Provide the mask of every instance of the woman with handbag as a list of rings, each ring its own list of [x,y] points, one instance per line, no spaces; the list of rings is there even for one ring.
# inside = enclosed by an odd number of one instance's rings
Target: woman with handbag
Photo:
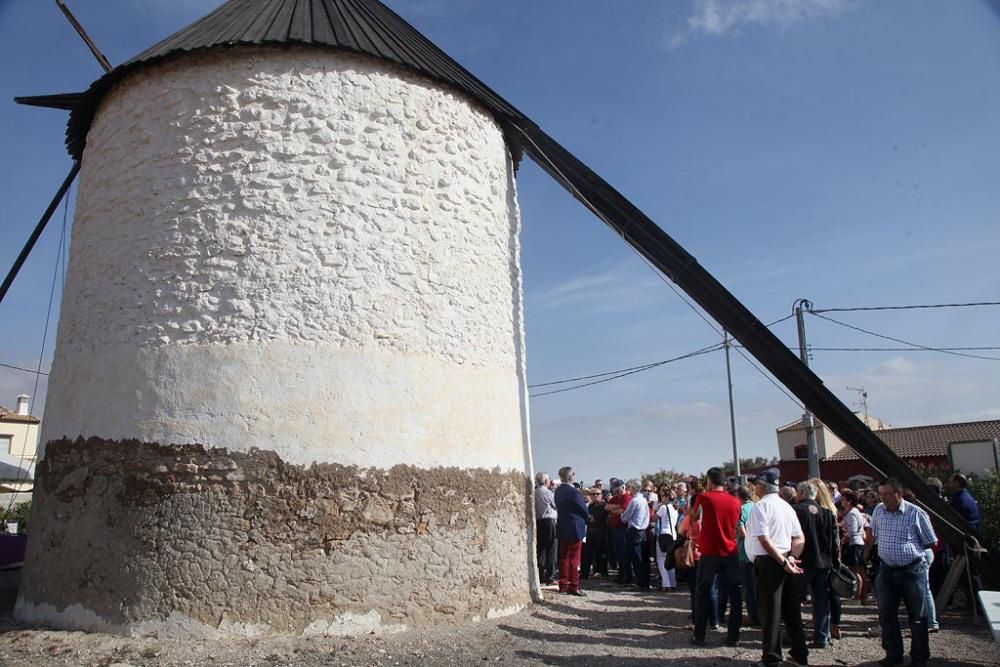
[[[674,563],[674,546],[677,536],[676,528],[679,516],[678,511],[674,505],[674,493],[668,484],[663,484],[658,492],[659,504],[656,510],[655,530],[656,534],[656,561],[661,577],[661,591],[674,591],[677,585]]]

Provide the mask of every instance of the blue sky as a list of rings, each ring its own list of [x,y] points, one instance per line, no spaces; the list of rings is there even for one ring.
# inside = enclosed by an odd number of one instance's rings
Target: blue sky
[[[787,315],[796,297],[810,298],[819,308],[1000,299],[1000,122],[1000,11],[996,2],[817,0],[635,0],[625,3],[572,0],[392,0],[391,6],[593,167],[678,240],[764,321]],[[530,162],[524,162],[517,180],[522,210],[529,382],[538,383],[626,367],[679,355],[716,342],[717,336],[614,235]],[[548,471],[575,464],[582,478],[631,476],[665,467],[697,472],[730,456],[724,360],[720,351],[593,387],[531,400],[535,466]],[[101,71],[51,1],[0,0],[0,198],[2,202],[0,264],[5,271],[71,165],[63,147],[64,113],[15,106],[12,96],[83,90]],[[870,411],[896,426],[1000,417],[1000,361],[967,359],[926,352],[816,352],[812,364],[829,388],[850,404],[856,395],[846,387],[866,386]],[[112,63],[119,63],[218,5],[218,0],[71,0],[70,5]],[[3,326],[0,362],[33,367],[37,364],[62,218],[59,212],[0,310]],[[1000,308],[839,314],[834,317],[865,328],[931,346],[1000,346]],[[774,455],[776,427],[797,417],[798,408],[737,355],[733,361],[738,436],[742,455]],[[809,342],[818,347],[878,347],[886,342],[809,317]],[[0,403],[11,408],[15,394],[34,390],[31,375],[0,368]],[[774,327],[783,341],[795,342],[792,321]],[[53,321],[43,367],[47,369],[55,330]]]

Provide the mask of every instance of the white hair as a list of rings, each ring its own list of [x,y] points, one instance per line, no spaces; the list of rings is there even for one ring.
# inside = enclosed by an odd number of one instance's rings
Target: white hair
[[[536,472],[535,479],[536,485],[540,486],[545,485],[549,481],[549,477],[547,473],[543,472]]]
[[[804,499],[813,500],[817,499],[818,491],[814,482],[804,481],[797,484],[797,491]]]

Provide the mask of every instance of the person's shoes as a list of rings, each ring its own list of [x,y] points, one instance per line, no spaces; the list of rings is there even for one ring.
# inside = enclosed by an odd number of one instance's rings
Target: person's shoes
[[[579,590],[574,590],[576,591],[569,591],[568,594],[571,595],[579,597],[586,597],[585,593]]]
[[[902,656],[886,656],[876,663],[882,667],[892,667],[903,664],[904,660]]]
[[[808,658],[798,658],[790,655],[786,663],[794,667],[808,667]]]
[[[841,639],[841,631],[838,624],[831,624],[830,634],[832,639],[837,639],[837,640]]]
[[[696,646],[703,647],[707,646],[707,642],[703,639],[699,639],[693,636],[689,640],[689,644]]]
[[[827,648],[828,644],[816,642],[812,642],[807,646],[811,649],[822,650]]]
[[[717,624],[711,627],[712,630],[716,632],[720,632],[724,630],[725,629],[721,624]]]
[[[940,627],[938,626],[936,627],[929,627],[928,629],[928,633],[932,634],[940,632]]]

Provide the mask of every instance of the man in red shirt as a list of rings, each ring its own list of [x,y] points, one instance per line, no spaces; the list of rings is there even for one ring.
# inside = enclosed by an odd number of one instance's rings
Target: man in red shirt
[[[632,500],[632,496],[626,489],[625,485],[619,480],[612,480],[612,496],[606,504],[609,516],[608,523],[611,533],[614,552],[614,558],[618,564],[618,575],[616,582],[622,584],[632,584],[632,576],[629,553],[626,548],[626,527],[621,520],[621,515]]]
[[[729,598],[728,631],[726,641],[726,646],[734,646],[738,644],[742,615],[736,533],[741,508],[738,499],[727,492],[725,474],[721,468],[713,467],[707,471],[707,490],[699,495],[692,509],[696,516],[700,515],[701,530],[697,545],[701,553],[697,569],[695,616],[695,628],[691,643],[700,646],[706,645],[705,637],[712,590],[715,586],[716,575],[720,577],[721,589]]]

